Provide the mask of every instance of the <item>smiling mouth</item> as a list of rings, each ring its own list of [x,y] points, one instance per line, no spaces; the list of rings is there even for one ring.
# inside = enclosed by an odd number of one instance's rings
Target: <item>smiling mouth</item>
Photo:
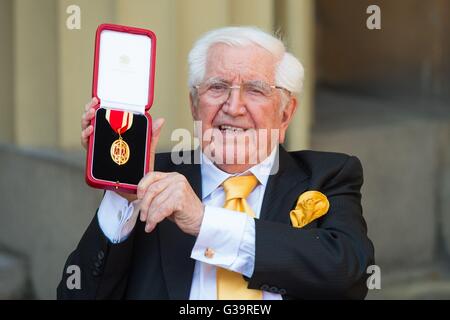
[[[222,125],[218,126],[218,129],[224,133],[233,133],[233,134],[246,132],[246,131],[250,129],[245,129],[240,127],[236,127],[228,125]]]

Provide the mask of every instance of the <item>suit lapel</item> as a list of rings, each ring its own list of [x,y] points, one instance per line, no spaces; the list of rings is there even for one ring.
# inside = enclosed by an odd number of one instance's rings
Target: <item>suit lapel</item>
[[[165,220],[159,226],[160,247],[162,268],[170,299],[177,300],[185,300],[189,299],[190,290],[195,266],[195,261],[190,258],[191,252],[197,238],[184,233],[177,227],[175,223]],[[201,173],[199,164],[187,165],[183,164],[175,167],[175,171],[179,172],[187,178],[196,194],[201,199],[202,194],[201,183]]]
[[[295,204],[298,197],[302,193],[308,188],[308,181],[309,173],[296,162],[281,145],[278,152],[279,166],[278,173],[270,176],[266,188],[260,215],[260,219],[286,223],[290,223],[289,213]]]

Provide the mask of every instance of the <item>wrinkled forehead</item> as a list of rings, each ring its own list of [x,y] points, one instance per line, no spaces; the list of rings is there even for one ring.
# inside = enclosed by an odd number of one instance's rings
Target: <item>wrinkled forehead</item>
[[[209,48],[206,63],[204,80],[212,78],[222,78],[229,81],[238,81],[261,80],[268,82],[274,83],[277,61],[271,53],[262,47],[256,45],[236,46],[232,46],[225,44],[216,44]]]

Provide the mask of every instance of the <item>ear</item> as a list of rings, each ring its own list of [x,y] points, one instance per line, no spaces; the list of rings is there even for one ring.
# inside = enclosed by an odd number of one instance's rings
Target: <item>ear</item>
[[[289,125],[297,109],[298,103],[296,96],[292,95],[288,104],[287,104],[282,112],[281,122],[280,129],[280,143],[284,143],[286,132]]]
[[[190,104],[191,114],[194,120],[197,120],[198,118],[198,109],[195,104],[194,101],[195,98],[193,97],[192,93],[189,94],[189,98]]]

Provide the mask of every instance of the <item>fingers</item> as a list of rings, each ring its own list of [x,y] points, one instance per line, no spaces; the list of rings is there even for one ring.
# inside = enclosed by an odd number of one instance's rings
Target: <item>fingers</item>
[[[153,231],[157,224],[166,218],[171,216],[174,211],[173,202],[170,200],[172,196],[174,187],[169,185],[168,188],[165,189],[154,198],[151,204],[149,209],[149,213],[146,220],[145,232],[149,233]]]
[[[90,124],[90,123],[93,118],[95,114],[95,112],[94,108],[90,108],[90,109],[83,113],[81,121],[81,127],[83,130],[87,128]]]
[[[90,102],[85,105],[85,111],[82,116],[81,126],[83,130],[87,128],[95,114],[95,109],[94,107],[98,104],[98,100],[95,98],[93,98]]]
[[[85,111],[82,116],[81,123],[82,132],[81,133],[81,143],[84,148],[87,149],[88,141],[89,141],[89,137],[93,132],[93,127],[90,123],[93,118],[95,114],[95,110],[94,106],[98,104],[98,100],[94,97],[92,100],[85,105]]]
[[[177,173],[172,173],[152,172],[147,175],[138,188],[138,192],[142,199],[140,205],[140,219],[142,222],[146,222],[146,232],[151,232],[156,226],[160,222],[165,218],[170,216],[177,210],[179,210],[180,196],[175,196],[180,193],[180,191],[186,182],[185,177]],[[145,191],[145,195],[141,196],[142,190],[139,189],[146,185],[146,183],[150,183]]]
[[[156,149],[162,128],[165,121],[165,119],[161,118],[159,118],[154,121],[152,125],[152,136],[150,150],[150,171],[154,171],[154,162]]]
[[[83,131],[82,129],[81,137],[82,135],[82,139],[86,139],[90,137],[89,136],[93,133],[93,127],[94,126],[91,125],[87,126]]]
[[[95,97],[93,97],[85,106],[85,111],[87,111],[91,108],[98,104],[98,99]]]
[[[145,194],[142,198],[140,205],[140,218],[143,222],[147,220],[149,209],[155,197],[156,197],[162,192],[169,187],[172,182],[172,179],[168,179],[167,177],[156,181],[156,182],[152,183],[145,192]]]
[[[137,198],[139,199],[143,199],[149,186],[157,181],[162,179],[169,175],[173,175],[173,173],[157,172],[152,171],[154,172],[150,172],[141,179],[138,185],[137,190]]]
[[[87,149],[90,135],[93,133],[93,126],[89,126],[81,132],[81,143],[84,148]]]

